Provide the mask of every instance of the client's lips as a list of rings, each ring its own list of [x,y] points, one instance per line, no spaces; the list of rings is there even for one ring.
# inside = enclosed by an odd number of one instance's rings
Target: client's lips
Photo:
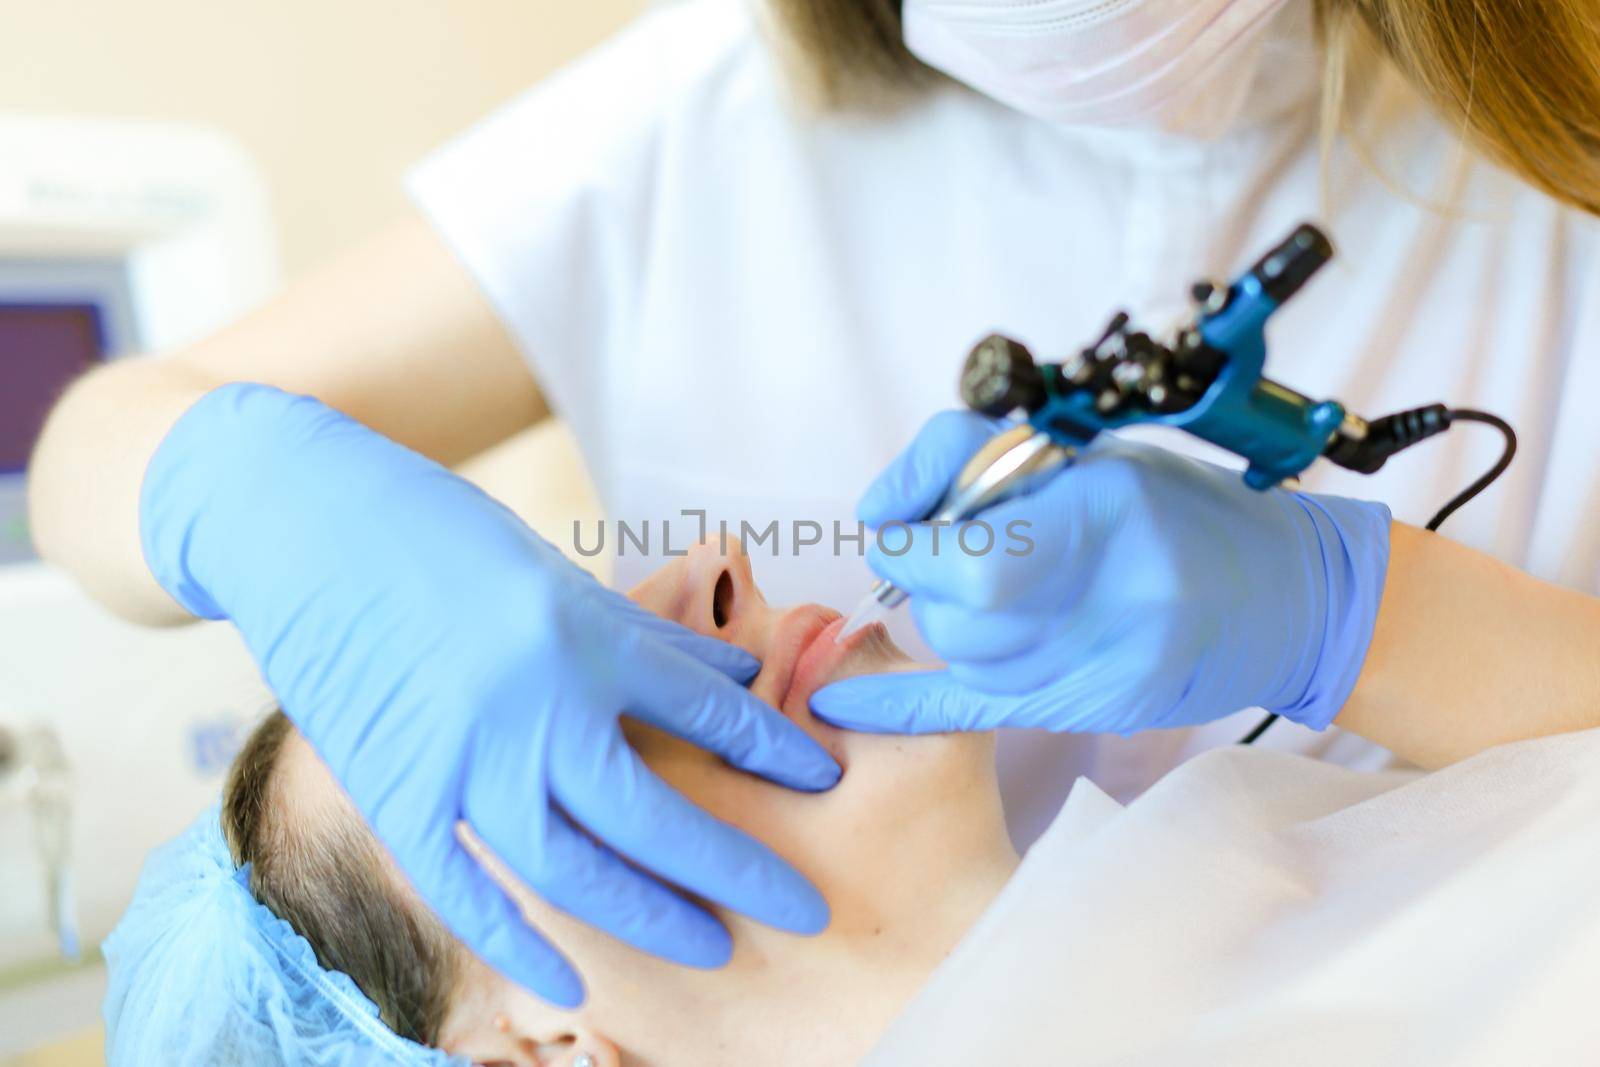
[[[798,722],[810,722],[809,699],[816,690],[837,679],[840,668],[846,659],[866,642],[887,639],[881,623],[865,628],[839,643],[836,638],[845,621],[840,613],[823,605],[811,604],[787,610],[777,621],[770,633],[763,657],[762,669],[751,688],[753,693]],[[904,657],[890,646],[889,650],[896,657]]]
[[[784,711],[792,717],[809,712],[809,699],[818,689],[835,680],[839,667],[861,643],[873,638],[882,628],[880,624],[865,628],[838,642],[837,637],[846,620],[836,612],[829,611],[832,619],[815,634],[799,656],[781,706]]]
[[[798,667],[822,634],[842,620],[839,613],[822,605],[812,604],[787,610],[777,621],[769,635],[763,658],[762,669],[751,689],[756,695],[782,711],[788,706],[788,697],[793,689]]]

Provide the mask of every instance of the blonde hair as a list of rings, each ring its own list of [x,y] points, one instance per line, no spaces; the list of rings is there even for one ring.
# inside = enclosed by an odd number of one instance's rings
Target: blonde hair
[[[1349,51],[1374,42],[1445,122],[1460,128],[1474,147],[1551,197],[1600,216],[1600,7],[1587,0],[1314,0],[1328,55],[1330,87],[1338,84]],[[936,77],[906,49],[901,37],[900,0],[770,0],[770,9],[808,95],[827,108],[876,106],[919,91]]]

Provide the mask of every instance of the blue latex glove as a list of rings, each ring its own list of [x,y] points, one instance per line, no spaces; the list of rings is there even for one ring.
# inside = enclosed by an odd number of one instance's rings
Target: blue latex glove
[[[647,613],[574,566],[503,507],[459,477],[315,401],[258,385],[229,385],[206,395],[178,421],[151,461],[142,489],[141,518],[145,557],[162,586],[195,615],[233,620],[287,712],[338,778],[423,899],[484,961],[560,1006],[580,1004],[583,984],[566,960],[537,934],[456,840],[455,824],[462,819],[530,886],[554,905],[646,951],[695,967],[721,966],[732,952],[728,932],[665,882],[784,930],[810,934],[827,926],[828,909],[815,889],[765,846],[698,809],[652,774],[626,743],[617,721],[622,712],[721,754],[733,764],[797,789],[825,789],[838,780],[838,764],[800,729],[740,687],[759,667],[747,654]]]
[[[1033,493],[1003,503],[979,516],[995,530],[995,550],[976,557],[961,550],[954,529],[942,529],[936,554],[931,528],[914,524],[910,550],[896,558],[873,546],[868,562],[876,572],[913,594],[909,604],[927,644],[948,663],[948,671],[859,677],[823,688],[812,699],[814,713],[836,724],[864,731],[914,733],[1017,727],[1124,733],[1205,722],[1256,705],[1315,728],[1326,727],[1349,697],[1371,638],[1387,568],[1390,515],[1382,504],[1278,490],[1254,492],[1234,472],[1103,435],[1069,467]],[[963,464],[996,430],[996,423],[964,411],[937,415],[866,492],[857,511],[869,526],[913,520],[929,512]],[[1005,530],[1018,520],[1035,547],[1025,555]],[[976,532],[967,541],[976,551],[987,540]],[[906,539],[890,534],[884,542],[896,549]]]

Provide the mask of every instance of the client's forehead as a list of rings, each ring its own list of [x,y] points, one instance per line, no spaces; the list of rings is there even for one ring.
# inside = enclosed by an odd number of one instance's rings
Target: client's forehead
[[[352,831],[374,846],[374,859],[402,901],[417,903],[418,897],[386,848],[382,847],[353,802],[304,736],[295,728],[286,737],[275,771],[275,799],[285,823],[309,832],[303,840],[329,844],[335,842],[349,843],[351,839],[345,834],[326,831]]]
[[[310,744],[295,728],[286,737],[275,770],[275,801],[286,818],[299,822],[309,819],[331,819],[354,816],[354,812],[337,781]]]

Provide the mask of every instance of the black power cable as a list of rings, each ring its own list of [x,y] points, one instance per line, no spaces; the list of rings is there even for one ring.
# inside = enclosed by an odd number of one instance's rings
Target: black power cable
[[[1494,427],[1504,436],[1504,448],[1498,460],[1481,476],[1442,506],[1426,524],[1425,530],[1436,531],[1454,513],[1482,492],[1502,475],[1514,459],[1517,449],[1517,437],[1512,427],[1498,416],[1474,409],[1433,407],[1398,414],[1374,423],[1373,428],[1387,442],[1375,462],[1359,466],[1353,462],[1340,464],[1371,473],[1393,453],[1443,431],[1456,421],[1476,422]],[[1281,717],[1275,713],[1270,713],[1237,743],[1243,745],[1251,745]]]
[[[1506,421],[1495,415],[1474,409],[1449,409],[1450,421],[1470,421],[1492,426],[1504,436],[1504,446],[1501,456],[1490,469],[1440,508],[1424,527],[1429,531],[1436,531],[1453,514],[1483,491],[1503,474],[1514,459],[1517,449],[1517,438],[1514,430]]]

